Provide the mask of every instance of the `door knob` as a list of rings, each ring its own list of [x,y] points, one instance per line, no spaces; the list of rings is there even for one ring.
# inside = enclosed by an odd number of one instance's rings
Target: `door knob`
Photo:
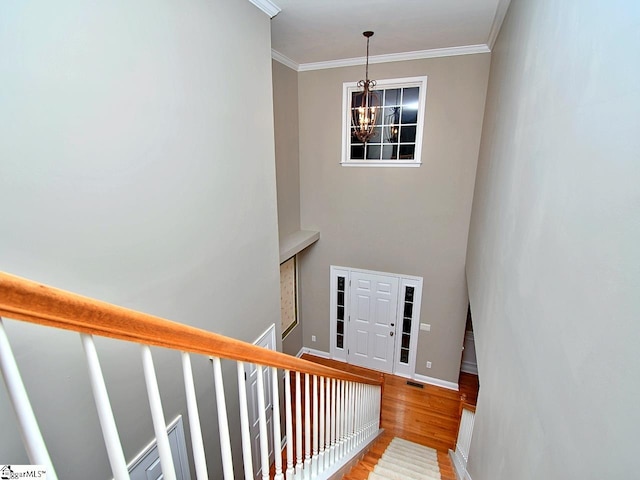
[[[394,323],[390,323],[390,326],[393,327],[396,325]]]
[[[392,330],[390,333],[390,336],[393,336],[394,334],[394,333]]]

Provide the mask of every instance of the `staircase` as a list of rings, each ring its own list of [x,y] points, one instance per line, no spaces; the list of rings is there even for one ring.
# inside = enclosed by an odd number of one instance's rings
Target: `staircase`
[[[380,436],[368,452],[343,478],[345,480],[396,480],[401,478],[405,478],[409,480],[422,478],[427,479],[456,480],[455,473],[448,454],[441,451],[432,450],[435,452],[436,463],[439,470],[438,475],[424,476],[426,477],[411,476],[411,473],[397,471],[395,476],[390,477],[375,471],[376,467],[394,439],[393,434],[386,432]],[[410,458],[406,455],[407,461],[408,463]]]
[[[457,480],[448,451],[455,448],[461,410],[461,393],[467,403],[475,404],[479,387],[478,376],[462,373],[459,380],[459,392],[425,384],[416,387],[414,382],[410,385],[405,378],[383,373],[383,385],[381,419],[381,426],[384,430],[361,460],[343,477],[347,480],[364,480],[369,478],[390,443],[396,437],[429,447],[436,451],[441,480]],[[302,358],[363,376],[370,376],[375,372],[336,361],[305,354]]]
[[[0,368],[30,462],[47,467],[47,478],[57,480],[55,465],[72,463],[76,452],[56,449],[51,457],[32,406],[1,317],[77,332],[82,344],[101,429],[113,476],[117,480],[130,480],[128,469],[93,336],[99,336],[138,344],[162,472],[165,480],[176,480],[175,471],[151,346],[179,351],[184,378],[173,378],[178,389],[183,379],[196,478],[254,479],[254,465],[259,465],[261,480],[325,480],[338,478],[373,441],[372,447],[344,479],[397,480],[403,478],[456,480],[447,452],[454,448],[460,415],[459,392],[409,381],[405,378],[380,373],[331,360],[308,356],[299,359],[220,335],[53,288],[0,272]],[[248,411],[245,387],[245,363],[254,365],[257,370],[256,394],[259,419],[259,436],[250,437]],[[194,379],[211,379],[208,375],[194,376],[190,358],[199,355],[208,358],[212,369],[215,398],[196,398]],[[395,473],[392,458],[410,458],[411,451],[417,449],[419,458],[415,461],[405,460],[406,467],[430,458],[429,476],[412,476],[411,470],[401,466]],[[217,453],[203,447],[205,430],[218,435],[221,462],[214,461]],[[217,427],[208,414],[201,422],[198,403],[216,403]],[[283,446],[283,456],[275,455],[270,474],[269,443]],[[235,363],[237,374],[222,375],[221,359]],[[227,408],[234,408],[240,425],[229,424]],[[273,410],[273,433],[268,432],[266,415],[267,410]],[[282,408],[265,409],[265,398],[272,398],[272,405],[284,404]],[[238,393],[237,401],[225,392],[225,384]],[[415,448],[402,440],[419,444]],[[281,433],[281,417],[285,428]],[[259,438],[259,446],[251,439]]]
[[[379,435],[381,381],[380,375],[362,376],[299,359],[214,333],[78,295],[0,272],[0,370],[30,464],[43,466],[48,480],[57,480],[56,467],[62,467],[60,478],[68,478],[64,473],[65,466],[73,463],[78,452],[58,447],[52,436],[42,432],[37,418],[47,412],[33,407],[28,390],[20,372],[19,356],[14,355],[4,318],[32,323],[42,328],[52,327],[75,332],[84,350],[89,385],[93,393],[98,420],[114,480],[130,480],[129,470],[105,379],[94,337],[103,337],[137,344],[148,397],[148,406],[153,427],[162,479],[171,480],[178,478],[168,436],[162,393],[168,389],[184,389],[195,473],[198,480],[243,478],[253,480],[256,474],[264,480],[270,480],[270,445],[283,447],[283,457],[274,454],[273,475],[274,480],[326,480],[333,477]],[[170,386],[159,384],[151,346],[175,351],[172,361],[182,364],[182,375],[172,376]],[[214,396],[196,397],[196,380],[207,381],[213,379]],[[258,428],[256,435],[251,432],[247,397],[251,394],[257,401],[253,402]],[[191,357],[208,359],[211,376],[192,368]],[[257,381],[247,387],[245,364],[254,365]],[[219,437],[219,453],[206,448],[203,438]],[[145,398],[137,398],[126,406],[144,408]],[[36,407],[44,403],[43,395],[34,395]],[[221,360],[231,367],[223,374]],[[217,425],[211,418],[212,411],[217,413]],[[56,351],[46,352],[54,360]],[[47,440],[54,446],[50,455]],[[200,408],[208,413],[200,416]]]

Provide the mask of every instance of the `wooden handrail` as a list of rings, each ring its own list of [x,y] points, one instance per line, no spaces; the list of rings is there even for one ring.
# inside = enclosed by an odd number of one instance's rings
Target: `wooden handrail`
[[[468,410],[472,412],[473,413],[475,413],[476,409],[476,405],[466,402],[461,402],[460,407],[460,412],[462,413],[463,410]]]
[[[0,272],[0,316],[73,331],[193,353],[258,364],[344,380],[380,386],[383,379],[366,377],[338,370],[207,331],[79,295]]]

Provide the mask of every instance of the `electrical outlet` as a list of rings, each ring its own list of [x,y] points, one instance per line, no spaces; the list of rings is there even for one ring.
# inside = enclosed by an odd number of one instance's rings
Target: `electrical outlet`
[[[311,341],[314,342],[316,342],[316,336],[314,335],[311,336]]]
[[[429,361],[427,362],[426,363],[426,368],[431,368],[432,364],[433,363]]]

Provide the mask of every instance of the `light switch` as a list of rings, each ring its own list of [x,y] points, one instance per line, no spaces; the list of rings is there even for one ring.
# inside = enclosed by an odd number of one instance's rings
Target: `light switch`
[[[431,328],[431,325],[429,324],[421,323],[420,326],[420,330],[429,332]]]

